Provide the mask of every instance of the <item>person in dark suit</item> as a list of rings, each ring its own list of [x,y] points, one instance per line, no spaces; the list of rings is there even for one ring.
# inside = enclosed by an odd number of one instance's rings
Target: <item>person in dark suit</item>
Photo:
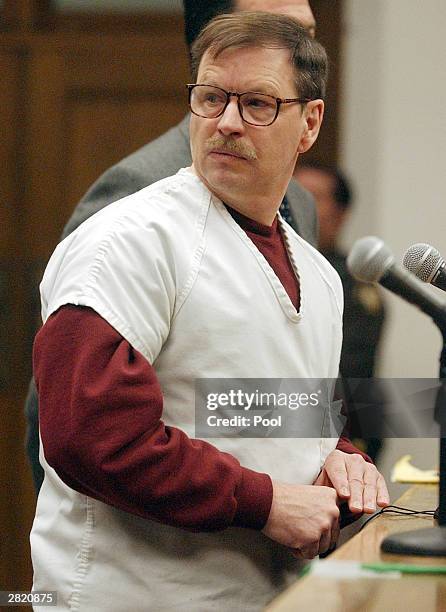
[[[155,140],[147,144],[109,169],[96,181],[77,205],[62,234],[63,239],[92,215],[111,203],[137,191],[161,179],[175,174],[179,169],[191,165],[191,156],[189,138],[189,113],[182,121]],[[217,14],[242,10],[263,10],[269,12],[284,13],[296,18],[313,34],[315,27],[315,22],[308,0],[212,0],[184,0],[185,20],[185,36],[189,48],[205,25]],[[317,242],[317,219],[312,196],[296,183],[291,182],[281,209],[282,216],[302,237],[315,247]],[[32,379],[25,405],[27,425],[27,452],[31,465],[36,490],[39,491],[43,478],[43,471],[39,461],[38,400],[34,382]]]
[[[369,379],[375,376],[377,354],[385,320],[385,309],[379,290],[374,285],[358,282],[350,273],[347,267],[345,254],[340,250],[338,243],[340,233],[351,211],[353,196],[349,181],[338,168],[321,164],[306,164],[297,166],[294,175],[298,182],[314,196],[319,220],[319,249],[340,275],[344,291],[343,342],[340,363],[340,375],[347,384],[349,379]],[[365,440],[355,440],[375,462],[382,447],[382,440],[374,436]],[[380,410],[383,400],[379,386],[376,381],[373,385],[376,411]],[[376,434],[379,419],[373,429]]]

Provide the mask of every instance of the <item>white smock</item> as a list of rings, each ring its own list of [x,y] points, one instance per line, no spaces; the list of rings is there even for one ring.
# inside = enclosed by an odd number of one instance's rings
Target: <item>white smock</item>
[[[223,205],[188,168],[113,204],[94,215],[58,245],[47,266],[41,286],[43,321],[64,304],[86,305],[96,311],[154,366],[164,394],[164,424],[175,426],[194,437],[194,381],[198,378],[337,378],[342,338],[342,288],[340,278],[327,261],[279,218],[290,259],[300,284],[300,309],[298,313],[270,265]],[[126,513],[68,488],[45,461],[44,448],[40,455],[45,472],[31,535],[34,581],[33,590],[58,590],[58,609],[103,612],[182,610],[192,612],[259,610],[285,586],[286,571],[295,566],[291,554],[258,531],[233,527],[217,533],[192,533]],[[237,458],[242,465],[288,483],[310,484],[315,480],[328,453],[336,447],[337,439],[219,438],[208,441]]]

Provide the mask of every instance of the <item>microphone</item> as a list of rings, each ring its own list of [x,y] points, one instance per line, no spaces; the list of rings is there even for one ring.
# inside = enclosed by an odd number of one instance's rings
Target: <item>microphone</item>
[[[381,239],[373,236],[369,236],[356,241],[347,259],[347,266],[354,277],[362,281],[372,283],[378,282],[386,288],[421,309],[424,313],[429,315],[442,330],[446,330],[446,302],[442,301],[438,296],[430,292],[421,281],[402,266],[398,264],[390,250]]]
[[[425,283],[430,283],[446,292],[446,265],[445,261],[437,249],[428,244],[420,243],[413,245],[407,249],[403,259],[403,265]]]

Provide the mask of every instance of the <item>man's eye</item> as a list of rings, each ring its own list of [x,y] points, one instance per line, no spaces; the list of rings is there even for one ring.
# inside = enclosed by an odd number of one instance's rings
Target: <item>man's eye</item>
[[[260,109],[267,108],[272,106],[272,102],[266,99],[258,97],[249,97],[245,102],[245,104],[251,108],[256,109]]]
[[[224,99],[220,96],[218,94],[212,93],[207,93],[204,97],[204,102],[210,104],[219,104],[224,103]]]

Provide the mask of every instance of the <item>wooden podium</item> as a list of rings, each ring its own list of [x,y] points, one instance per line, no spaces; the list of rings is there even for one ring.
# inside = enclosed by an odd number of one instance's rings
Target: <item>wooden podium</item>
[[[446,612],[446,575],[403,574],[400,579],[389,579],[385,577],[352,579],[318,577],[310,574],[303,577],[272,601],[267,608],[267,612],[293,612],[303,610],[314,612],[410,612],[415,611],[426,612],[437,611]],[[366,563],[381,562],[398,562],[417,565],[446,565],[446,558],[391,555],[381,552],[380,547],[383,538],[393,533],[434,526],[434,521],[431,517],[404,516],[385,514],[378,517],[331,555],[330,560],[352,560]],[[417,485],[410,488],[395,504],[401,506],[418,510],[434,510],[438,504],[438,489],[436,485]]]

